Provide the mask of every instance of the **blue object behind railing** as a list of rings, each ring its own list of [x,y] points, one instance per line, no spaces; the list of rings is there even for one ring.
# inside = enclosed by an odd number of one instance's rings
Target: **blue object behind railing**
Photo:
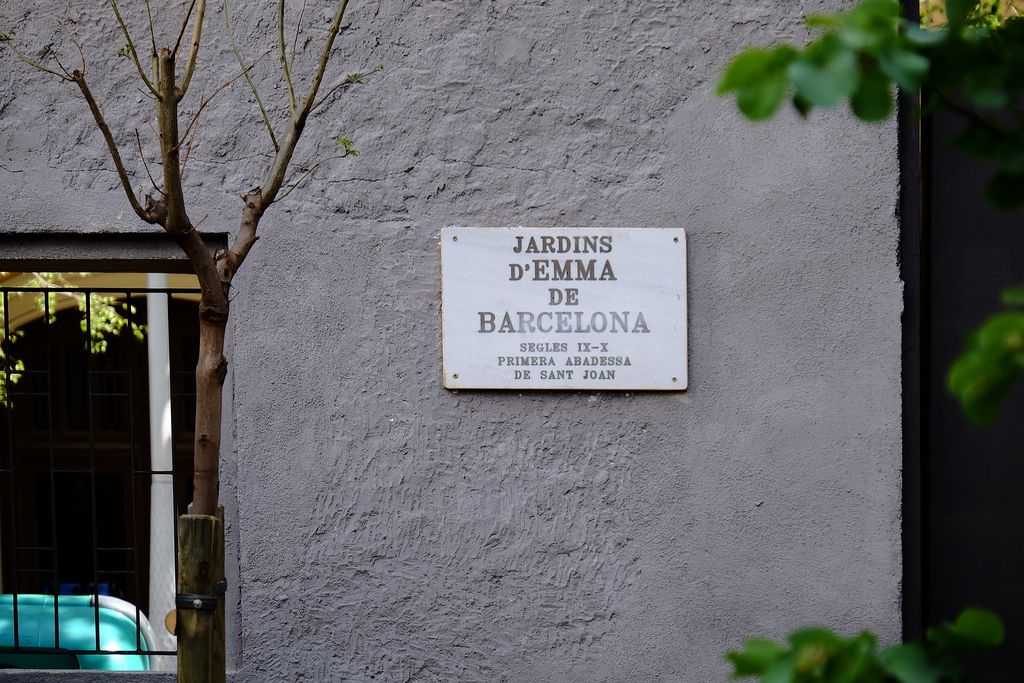
[[[17,648],[15,639],[14,598],[9,593],[0,596],[0,668],[79,669],[122,671],[150,669],[147,643],[133,619],[114,610],[95,606],[90,595],[63,595],[58,597],[59,644],[55,638],[54,595],[19,594],[17,601]],[[97,614],[99,622],[99,642],[97,647]]]

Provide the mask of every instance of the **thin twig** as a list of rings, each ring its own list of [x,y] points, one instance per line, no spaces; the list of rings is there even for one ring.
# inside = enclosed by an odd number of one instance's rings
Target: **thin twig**
[[[280,148],[268,114],[262,100],[257,88],[249,72],[245,68],[244,59],[235,39],[233,29],[230,23],[229,10],[227,0],[224,0],[224,9],[225,27],[229,38],[229,42],[233,52],[240,66],[244,70],[245,78],[254,96],[260,111],[266,128],[270,136],[275,152]]]
[[[285,30],[285,4],[284,0],[279,0],[278,5],[278,32],[279,56],[288,94],[289,104],[293,119],[297,116],[297,108],[290,68],[286,53]]]
[[[160,97],[159,93],[154,85],[146,75],[142,67],[132,38],[115,0],[107,0],[114,13],[123,34],[127,41],[129,55],[134,63],[141,78],[154,95],[159,99]]]
[[[310,88],[309,93],[303,103],[303,110],[299,119],[303,123],[311,110],[320,87],[333,48],[333,44],[339,31],[341,22],[349,0],[340,0],[336,14],[332,22],[326,42],[318,64],[317,72]]]
[[[206,0],[198,0],[195,19],[194,19],[192,40],[189,53],[187,59],[184,73],[180,84],[177,88],[176,98],[180,101],[186,93],[193,75],[198,56],[200,45],[205,14]]]
[[[157,54],[156,38],[155,33],[151,4],[150,0],[145,0],[151,43],[151,56],[155,57]]]
[[[195,141],[199,131],[199,125],[198,123],[200,111],[197,115],[197,122],[195,130],[193,130],[188,142],[182,164],[182,177],[184,178],[188,162],[190,158],[194,141]]]
[[[155,181],[151,173],[144,153],[140,134],[138,129],[136,127],[135,132],[138,152],[144,164],[144,167],[154,189],[163,194],[165,194]]]
[[[81,67],[80,69],[84,75],[85,72],[86,62],[83,49],[81,43],[74,35],[71,31],[69,31],[63,23],[59,23],[58,25],[60,29],[65,35],[75,46],[80,56]]]
[[[293,66],[295,62],[297,51],[297,42],[300,34],[300,30],[306,5],[306,0],[303,0],[298,20],[295,27],[295,32],[293,38],[290,61],[290,66]]]
[[[375,72],[383,70],[383,65],[379,65],[371,70],[366,72],[348,75],[343,81],[333,86],[325,93],[321,99],[314,104],[310,111],[311,113],[328,101],[334,93],[341,89],[364,83],[363,79]]]
[[[4,43],[10,48],[17,58],[37,70],[56,76],[62,80],[71,81],[75,80],[74,78],[44,66],[31,58],[19,49],[8,34],[0,33],[0,43]]]
[[[192,0],[185,14],[175,44],[172,54],[176,55],[188,25],[189,19],[196,3],[196,0]]]
[[[334,156],[319,161],[310,168],[295,181],[287,186],[285,192],[277,196],[276,201],[280,201],[284,199],[295,190],[298,186],[324,163],[354,155],[352,152],[346,152],[343,154]]]
[[[196,125],[202,112],[205,108],[215,97],[257,65],[262,59],[269,55],[269,50],[245,70],[219,85],[210,96],[201,100],[200,105],[192,119],[179,138],[182,140],[187,137],[192,128]],[[179,142],[178,147],[182,144]]]
[[[61,61],[59,55],[56,51],[51,51],[52,54],[59,67],[64,74],[70,78],[71,74]]]

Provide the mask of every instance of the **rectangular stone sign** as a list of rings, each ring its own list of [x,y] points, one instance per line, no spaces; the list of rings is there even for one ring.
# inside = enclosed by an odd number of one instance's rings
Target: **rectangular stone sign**
[[[443,383],[448,389],[659,390],[679,391],[687,388],[687,341],[686,236],[683,228],[512,228],[448,227],[441,232]]]

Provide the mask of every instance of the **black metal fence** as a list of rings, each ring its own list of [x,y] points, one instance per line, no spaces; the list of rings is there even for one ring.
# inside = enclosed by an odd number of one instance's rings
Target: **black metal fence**
[[[179,509],[191,499],[191,433],[194,423],[194,367],[199,350],[195,290],[175,288],[85,288],[40,286],[0,288],[3,337],[0,341],[0,500],[0,667],[107,668],[102,659],[118,656],[118,668],[150,668],[151,656],[176,654],[149,641],[145,614],[149,609],[150,488],[155,475],[171,476],[173,491],[172,529]],[[153,469],[150,458],[146,316],[149,296],[166,296],[170,321],[170,343],[172,452],[170,469]],[[124,643],[124,617],[134,622],[134,635]],[[164,629],[163,614],[151,614],[152,629]],[[52,640],[42,622],[52,620]]]

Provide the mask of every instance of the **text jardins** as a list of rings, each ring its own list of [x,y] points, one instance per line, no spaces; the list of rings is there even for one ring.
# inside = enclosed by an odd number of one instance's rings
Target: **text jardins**
[[[560,282],[613,282],[617,280],[612,259],[614,244],[611,235],[525,237],[517,234],[511,251],[516,254],[558,255],[554,257],[534,258],[524,262],[511,262],[509,264],[509,281]],[[562,334],[610,333],[642,334],[651,333],[642,311],[592,311],[541,310],[537,311],[479,311],[479,334],[529,333]],[[580,305],[580,290],[575,287],[553,287],[548,289],[546,305],[551,306],[575,307]],[[595,258],[578,258],[591,254],[602,255]]]

